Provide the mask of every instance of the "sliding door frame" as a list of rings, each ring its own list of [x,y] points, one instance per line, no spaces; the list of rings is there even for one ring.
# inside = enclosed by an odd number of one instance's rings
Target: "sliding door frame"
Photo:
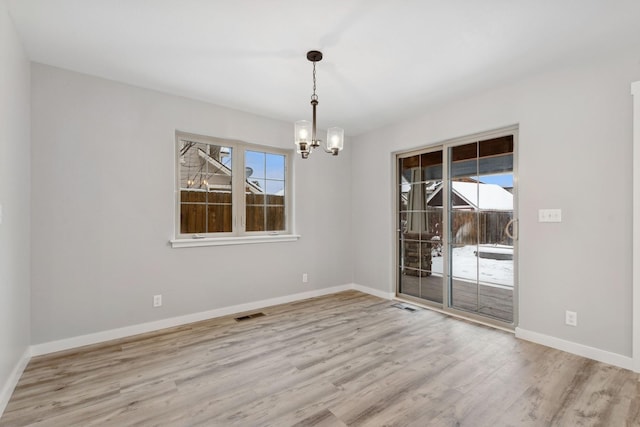
[[[519,125],[512,125],[501,128],[451,139],[417,148],[392,153],[393,161],[394,186],[393,195],[394,199],[393,246],[394,251],[393,266],[395,273],[395,294],[397,298],[448,314],[506,330],[512,331],[518,326],[519,312],[519,242],[519,209],[518,196],[519,190],[518,175],[518,153],[519,145],[518,141]],[[509,322],[452,307],[449,284],[451,275],[450,269],[449,232],[449,200],[450,188],[449,165],[449,152],[452,147],[513,134],[513,178],[514,182],[513,197],[514,238],[514,261],[513,306],[513,321]],[[439,150],[442,150],[443,158],[443,213],[442,217],[443,273],[443,304],[400,293],[400,255],[399,234],[400,191],[401,185],[397,159]]]

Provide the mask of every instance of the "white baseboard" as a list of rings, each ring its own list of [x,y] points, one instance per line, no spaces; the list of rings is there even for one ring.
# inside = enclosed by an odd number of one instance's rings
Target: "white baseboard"
[[[26,347],[25,351],[2,388],[0,392],[0,418],[6,408],[6,407],[19,380],[31,357],[30,347]]]
[[[353,283],[349,285],[350,289],[358,291],[372,295],[384,299],[391,300],[395,298],[395,292],[386,292],[376,289]]]
[[[573,342],[547,335],[527,330],[517,327],[516,330],[516,337],[522,339],[553,348],[608,364],[631,370],[633,369],[633,359],[630,357]]]
[[[140,324],[59,340],[39,344],[31,345],[31,355],[37,356],[117,339],[200,321],[258,309],[339,292],[352,289],[360,290],[367,293],[372,293],[372,289],[360,286],[356,289],[352,283],[333,287],[320,289],[263,300],[226,307]]]

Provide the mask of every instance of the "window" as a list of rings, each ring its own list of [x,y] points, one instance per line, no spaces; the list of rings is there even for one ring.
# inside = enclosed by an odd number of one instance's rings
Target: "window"
[[[171,241],[175,246],[181,246],[180,241],[202,239],[206,244],[189,244],[185,246],[198,246],[207,244],[235,244],[240,237],[249,242],[260,241],[259,236],[291,236],[290,167],[292,151],[215,138],[176,132],[177,174],[176,211],[176,240]]]

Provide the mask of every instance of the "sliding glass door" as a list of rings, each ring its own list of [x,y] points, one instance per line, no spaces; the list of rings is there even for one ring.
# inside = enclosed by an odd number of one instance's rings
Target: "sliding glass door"
[[[449,290],[449,307],[498,319],[509,323],[513,321],[514,260],[514,241],[512,233],[514,215],[513,190],[514,186],[513,171],[513,134],[455,146],[449,148],[448,205],[449,224],[447,246],[450,263]]]
[[[502,131],[462,139],[412,152],[397,155],[397,230],[398,234],[397,291],[398,295],[453,312],[510,325],[515,323],[514,293],[516,288],[517,252],[516,221],[514,152],[518,129],[511,128]]]

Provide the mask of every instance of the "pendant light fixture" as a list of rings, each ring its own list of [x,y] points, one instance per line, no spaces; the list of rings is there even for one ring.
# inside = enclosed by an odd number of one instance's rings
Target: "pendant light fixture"
[[[313,63],[313,93],[311,97],[312,113],[312,123],[306,120],[302,120],[295,122],[295,143],[297,147],[297,152],[300,153],[303,159],[307,158],[313,149],[319,147],[322,141],[316,138],[316,111],[318,103],[318,97],[316,93],[316,63],[322,60],[323,56],[321,52],[313,50],[307,53],[307,59]],[[326,148],[323,147],[325,152],[333,154],[335,157],[343,149],[344,141],[344,129],[336,127],[332,127],[327,130]]]

